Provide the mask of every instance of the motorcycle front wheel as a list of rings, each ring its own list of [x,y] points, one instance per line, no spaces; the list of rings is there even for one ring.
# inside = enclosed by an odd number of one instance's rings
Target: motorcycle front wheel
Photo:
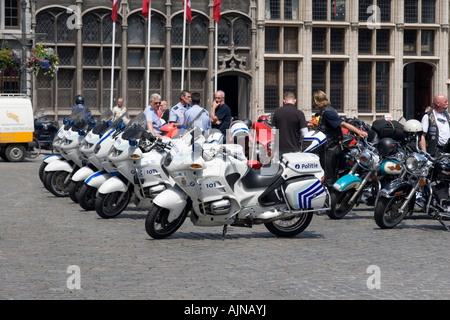
[[[401,196],[391,198],[380,198],[374,211],[374,215],[375,221],[378,226],[383,229],[389,229],[394,227],[402,221],[409,212],[412,212],[414,205],[415,201],[410,200],[410,203],[403,213],[399,212],[400,207],[402,206],[405,201],[405,197]]]
[[[66,171],[49,171],[45,176],[45,185],[48,190],[53,194],[56,196],[61,197],[66,197],[68,196],[69,188],[69,183],[65,182],[67,178],[70,173]]]
[[[306,213],[290,218],[286,219],[282,219],[267,223],[264,224],[267,229],[273,234],[279,237],[292,237],[297,235],[304,231],[309,225],[311,221],[313,216],[312,212]]]
[[[123,212],[128,205],[131,197],[131,192],[128,190],[124,192],[119,192],[119,191],[111,193],[104,194],[100,193],[97,197],[95,203],[95,209],[98,215],[103,218],[107,219],[116,217]]]
[[[73,202],[78,203],[78,195],[82,186],[83,186],[84,182],[83,180],[81,181],[71,181],[69,185],[69,196]]]
[[[187,216],[189,210],[187,204],[178,218],[170,222],[168,220],[169,214],[169,210],[161,207],[155,204],[153,204],[148,213],[145,223],[145,227],[147,234],[151,237],[155,239],[162,239],[167,237],[171,235],[179,229],[183,223]]]
[[[44,183],[44,179],[45,167],[49,164],[43,161],[40,166],[39,171],[39,177],[42,183]]]
[[[340,192],[332,189],[330,190],[331,202],[331,209],[327,211],[327,215],[332,219],[340,219],[344,217],[354,206],[349,204],[349,201],[352,197],[356,191],[355,188],[345,192]]]
[[[97,188],[88,185],[84,183],[80,190],[78,194],[78,202],[81,207],[85,210],[87,211],[91,211],[95,209],[96,194],[98,190]]]

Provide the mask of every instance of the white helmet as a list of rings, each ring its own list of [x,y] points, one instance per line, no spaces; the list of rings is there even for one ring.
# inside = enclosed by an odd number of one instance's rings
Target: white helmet
[[[409,120],[405,123],[403,128],[405,132],[411,133],[415,133],[422,132],[422,124],[418,120],[412,119],[410,120]]]

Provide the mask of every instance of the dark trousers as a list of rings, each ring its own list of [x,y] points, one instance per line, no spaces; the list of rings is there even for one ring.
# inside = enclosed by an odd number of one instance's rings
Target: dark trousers
[[[340,160],[340,153],[342,152],[340,144],[338,143],[327,147],[320,155],[320,162],[325,174],[325,180],[324,184],[329,187],[331,187],[337,179],[337,167]]]

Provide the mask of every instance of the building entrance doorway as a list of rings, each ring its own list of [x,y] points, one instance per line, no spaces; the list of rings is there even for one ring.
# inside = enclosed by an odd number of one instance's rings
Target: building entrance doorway
[[[420,62],[416,62],[405,65],[403,72],[403,115],[406,120],[412,119],[416,119],[420,121],[424,113],[426,107],[432,105],[432,83],[434,71],[434,67],[428,64]]]
[[[248,108],[249,104],[249,80],[241,76],[235,75],[224,75],[218,77],[217,84],[217,89],[225,92],[225,103],[230,107],[231,111],[233,117],[237,119],[244,119],[248,117],[249,112]],[[251,119],[252,121],[255,119]]]

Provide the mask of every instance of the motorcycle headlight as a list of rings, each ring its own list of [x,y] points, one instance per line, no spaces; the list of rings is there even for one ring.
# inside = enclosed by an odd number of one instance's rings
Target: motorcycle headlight
[[[372,160],[372,154],[366,151],[363,151],[359,156],[359,161],[361,165],[365,166],[369,166]]]
[[[419,154],[413,154],[406,159],[406,169],[414,173],[418,174],[422,173],[420,171],[424,165],[427,161],[427,160],[423,155]]]
[[[415,171],[416,170],[418,166],[418,162],[416,158],[412,156],[411,156],[406,159],[406,168],[411,171]]]
[[[351,150],[350,153],[351,157],[356,158],[358,156],[359,152],[359,150],[355,148]]]

